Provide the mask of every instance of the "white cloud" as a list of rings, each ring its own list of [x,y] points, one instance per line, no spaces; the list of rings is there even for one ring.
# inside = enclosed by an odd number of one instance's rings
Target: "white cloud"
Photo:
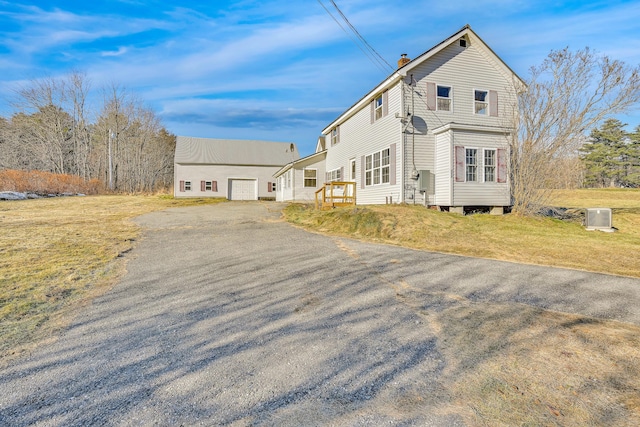
[[[130,50],[126,47],[120,46],[117,51],[103,51],[100,56],[107,57],[115,57],[120,56],[128,52]]]

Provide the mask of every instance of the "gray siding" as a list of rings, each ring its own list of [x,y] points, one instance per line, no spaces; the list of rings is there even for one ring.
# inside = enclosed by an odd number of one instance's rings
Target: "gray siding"
[[[319,156],[312,159],[296,163],[286,172],[278,177],[278,184],[277,201],[290,201],[311,202],[315,202],[315,191],[321,187],[324,183],[325,173],[325,160],[324,156]],[[316,187],[304,187],[304,169],[316,169]],[[285,184],[287,174],[291,173],[291,187],[287,188]]]
[[[458,43],[453,43],[417,67],[413,71],[414,87],[413,94],[409,85],[411,78],[405,79],[405,110],[411,111],[413,106],[415,133],[410,126],[405,134],[405,164],[404,173],[407,178],[405,189],[405,200],[410,203],[414,194],[416,203],[425,204],[424,195],[415,190],[417,182],[410,178],[414,163],[417,170],[430,170],[435,172],[435,194],[429,196],[428,203],[445,206],[454,205],[451,194],[453,186],[452,177],[452,161],[450,144],[444,145],[445,136],[438,136],[438,147],[432,130],[447,124],[454,123],[476,126],[480,129],[488,127],[511,127],[510,119],[515,99],[513,88],[513,76],[506,75],[497,61],[472,41],[467,48],[460,47]],[[473,201],[478,204],[495,205],[509,205],[509,197],[504,195],[504,189],[489,192],[484,189],[474,189],[467,186],[459,189],[460,200],[457,196],[455,202],[469,204]],[[427,100],[427,83],[451,87],[451,111],[432,110]],[[474,101],[474,93],[475,89],[497,93],[497,108],[496,116],[475,114]],[[503,146],[505,141],[502,135],[479,132],[468,135],[466,139],[471,145],[478,136],[484,145]],[[447,138],[454,138],[453,134]]]
[[[433,202],[434,205],[445,206],[453,206],[453,200],[452,196],[453,188],[453,160],[451,134],[450,132],[444,132],[436,136],[436,149],[437,161],[435,167],[435,196]]]
[[[481,132],[469,130],[455,130],[451,129],[436,135],[437,144],[436,148],[438,155],[435,204],[442,206],[510,206],[510,196],[508,179],[504,182],[484,182],[483,175],[484,164],[483,149],[507,149],[506,136],[491,132]],[[477,165],[478,171],[478,178],[476,182],[456,182],[455,177],[456,171],[455,146],[478,149]]]
[[[350,159],[356,158],[357,204],[384,204],[387,197],[391,197],[395,201],[399,201],[401,196],[402,169],[402,125],[399,119],[395,117],[395,113],[401,113],[401,88],[399,83],[389,89],[387,97],[387,115],[371,123],[370,105],[368,103],[352,116],[340,125],[340,143],[328,147],[327,153],[326,166],[327,171],[344,168],[345,174],[343,179],[347,180],[349,176]],[[361,182],[362,172],[362,157],[390,147],[394,144],[396,148],[395,155],[396,160],[395,175],[395,186],[389,183],[363,187]],[[326,138],[328,146],[330,143],[330,134]]]
[[[229,179],[257,179],[258,198],[275,198],[277,193],[268,191],[268,182],[275,182],[274,173],[278,171],[281,167],[269,166],[241,166],[219,165],[188,165],[176,164],[174,168],[175,179],[174,184],[174,193],[175,197],[229,197],[229,190],[228,185]],[[218,192],[206,191],[201,191],[200,184],[201,181],[217,181]],[[191,181],[192,185],[192,191],[180,191],[180,181]]]

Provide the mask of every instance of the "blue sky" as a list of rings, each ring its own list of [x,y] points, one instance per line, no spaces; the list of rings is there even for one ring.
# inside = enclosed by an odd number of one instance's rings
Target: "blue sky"
[[[297,142],[302,155],[311,154],[321,130],[390,73],[375,65],[325,11],[318,0],[204,1],[177,2],[132,0],[110,1],[0,1],[0,114],[7,116],[12,111],[9,102],[13,88],[37,78],[63,76],[72,70],[85,71],[96,94],[104,86],[115,82],[138,96],[156,111],[169,131],[179,135]],[[640,65],[640,1],[457,0],[453,1],[334,0],[351,22],[386,61],[394,65],[402,52],[414,58],[468,24],[520,76],[527,77],[529,66],[540,64],[550,50],[568,46],[575,50],[588,47],[634,66]],[[640,124],[640,113],[620,118],[634,127]],[[322,0],[326,7],[335,12],[329,0]]]

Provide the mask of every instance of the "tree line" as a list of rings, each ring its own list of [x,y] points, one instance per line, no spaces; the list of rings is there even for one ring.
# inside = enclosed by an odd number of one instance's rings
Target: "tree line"
[[[61,78],[48,78],[35,80],[24,86],[16,89],[12,104],[15,112],[9,117],[0,117],[0,169],[35,170],[76,176],[86,180],[99,179],[106,189],[119,192],[147,192],[170,187],[173,179],[173,162],[175,146],[175,137],[163,127],[157,115],[141,101],[122,87],[114,84],[102,89],[101,103],[91,102],[96,99],[85,74],[80,72],[72,72]]]

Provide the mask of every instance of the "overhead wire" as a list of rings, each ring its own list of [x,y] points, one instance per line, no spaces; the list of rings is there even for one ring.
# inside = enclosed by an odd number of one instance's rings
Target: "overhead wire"
[[[321,0],[317,0],[318,2],[328,14],[351,40],[379,70],[384,73],[388,73],[390,68],[391,72],[394,68],[390,66],[387,61],[382,58],[378,53],[359,33],[342,12],[334,1],[330,0],[334,7],[338,12],[343,21],[347,24],[351,32],[347,30]]]
[[[379,58],[379,62],[386,64],[390,71],[394,71],[394,68],[376,51],[358,31],[351,23],[335,2],[334,0],[329,0],[349,27],[353,32],[362,42],[366,46],[368,50],[374,54],[376,58]]]

